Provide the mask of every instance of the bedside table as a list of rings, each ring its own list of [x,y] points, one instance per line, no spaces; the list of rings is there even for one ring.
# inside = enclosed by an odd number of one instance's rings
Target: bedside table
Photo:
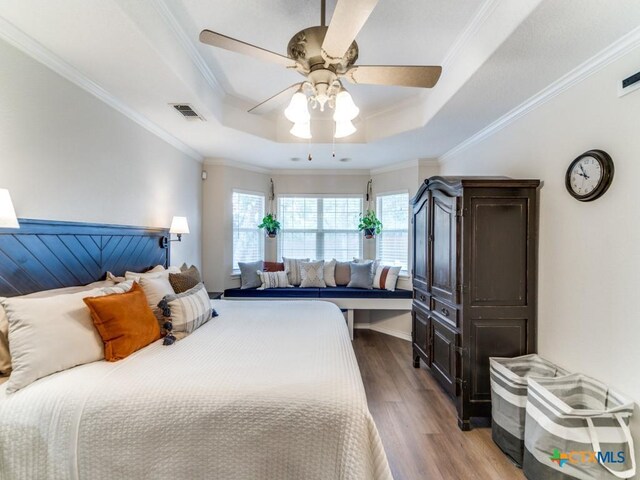
[[[224,292],[208,292],[209,298],[212,299],[219,299],[222,297],[223,293]]]

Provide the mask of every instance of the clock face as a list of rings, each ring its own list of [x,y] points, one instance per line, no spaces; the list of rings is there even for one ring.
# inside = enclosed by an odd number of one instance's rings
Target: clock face
[[[602,166],[596,158],[589,156],[585,156],[573,165],[570,174],[570,186],[574,193],[579,196],[587,196],[593,192],[598,186],[603,176],[603,171]]]
[[[613,161],[607,153],[601,150],[594,149],[584,153],[574,160],[570,165],[566,173],[565,180],[565,184],[567,189],[572,196],[579,201],[588,202],[592,201],[602,196],[608,189],[612,182],[614,173],[614,166]]]

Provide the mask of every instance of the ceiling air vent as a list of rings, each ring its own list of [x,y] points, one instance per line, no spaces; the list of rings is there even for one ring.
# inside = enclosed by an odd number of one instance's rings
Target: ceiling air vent
[[[638,72],[622,80],[619,86],[619,96],[622,96],[633,91],[640,89],[640,72]]]
[[[204,117],[200,115],[188,104],[170,104],[174,109],[182,115],[185,119],[190,120],[200,120],[205,121]]]

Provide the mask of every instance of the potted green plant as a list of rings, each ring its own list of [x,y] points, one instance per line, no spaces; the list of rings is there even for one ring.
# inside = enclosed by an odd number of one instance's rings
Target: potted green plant
[[[382,230],[383,226],[382,222],[378,218],[373,210],[367,210],[365,213],[360,215],[358,229],[364,232],[365,238],[369,239],[374,237],[376,234],[380,234]]]
[[[261,229],[265,229],[266,233],[269,238],[274,238],[281,227],[280,222],[276,219],[274,214],[270,213],[263,218],[262,223],[257,227]]]

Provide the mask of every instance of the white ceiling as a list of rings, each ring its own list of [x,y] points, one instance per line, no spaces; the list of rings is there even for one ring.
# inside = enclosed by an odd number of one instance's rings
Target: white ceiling
[[[359,64],[443,64],[443,74],[437,87],[428,91],[413,88],[347,85],[361,111],[358,133],[336,145],[336,158],[331,157],[331,143],[303,143],[290,135],[280,108],[264,116],[248,114],[246,110],[302,78],[298,74],[270,64],[204,45],[196,39],[204,27],[283,54],[291,35],[304,28],[319,24],[320,0],[56,0],[25,0],[0,3],[0,34],[31,54],[39,44],[56,66],[63,65],[81,85],[90,81],[102,88],[108,96],[150,124],[204,157],[222,158],[269,168],[308,168],[308,162],[290,162],[291,157],[305,158],[310,150],[314,157],[313,168],[369,169],[416,158],[437,158],[514,108],[640,25],[640,1],[616,0],[614,9],[606,0],[417,0],[404,2],[381,0],[357,38],[360,49]],[[179,102],[191,103],[208,121],[187,122],[167,106]],[[331,122],[314,118],[313,131],[315,140],[330,142]],[[336,0],[328,0],[328,21]],[[347,163],[337,161],[345,156],[353,159]]]

